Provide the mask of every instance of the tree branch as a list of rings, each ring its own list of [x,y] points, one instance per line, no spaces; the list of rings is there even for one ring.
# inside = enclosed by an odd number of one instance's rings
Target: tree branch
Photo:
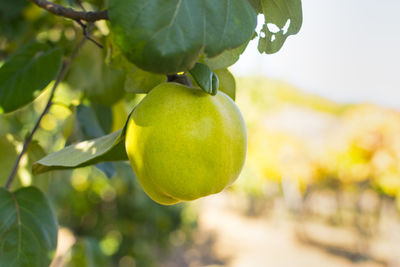
[[[6,183],[5,188],[9,189],[10,186],[17,173],[20,162],[23,156],[26,152],[30,144],[33,139],[33,136],[38,129],[40,125],[42,119],[48,112],[53,103],[52,101],[54,96],[55,91],[60,83],[64,78],[69,69],[71,63],[76,56],[77,56],[80,49],[88,38],[84,37],[79,43],[74,50],[68,60],[64,60],[61,69],[51,90],[49,98],[45,107],[43,111],[40,115],[31,132],[24,142],[22,150],[18,156],[14,165],[11,173]]]
[[[65,7],[58,4],[54,3],[44,0],[29,0],[38,6],[44,9],[53,14],[75,20],[82,20],[90,22],[93,22],[99,20],[109,20],[107,10],[100,11],[96,12],[86,11],[77,11],[70,8]]]
[[[81,26],[83,33],[84,37],[88,39],[88,40],[92,42],[97,46],[102,49],[103,47],[104,46],[91,37],[90,36],[88,32],[88,25],[83,23],[79,20],[76,20],[77,23]]]

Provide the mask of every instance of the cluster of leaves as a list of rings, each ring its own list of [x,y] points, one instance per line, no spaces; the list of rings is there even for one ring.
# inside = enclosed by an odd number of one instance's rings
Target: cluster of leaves
[[[103,45],[103,50],[87,40],[76,58],[70,56],[80,41],[83,22],[75,23],[70,20],[51,15],[28,1],[18,0],[0,6],[0,113],[11,113],[0,115],[0,138],[2,166],[0,181],[5,183],[12,168],[12,159],[21,152],[23,138],[32,128],[46,97],[50,97],[51,109],[42,114],[41,129],[35,133],[35,139],[21,159],[17,182],[13,183],[11,192],[8,188],[0,190],[0,266],[23,266],[27,262],[46,267],[53,257],[57,239],[57,221],[51,206],[42,192],[35,187],[18,188],[34,184],[47,192],[57,205],[57,213],[61,223],[70,227],[77,236],[91,236],[86,241],[78,242],[75,251],[78,256],[86,248],[97,251],[97,241],[114,226],[110,240],[118,241],[118,249],[109,253],[115,260],[126,255],[139,259],[139,246],[129,246],[145,239],[157,245],[182,225],[181,214],[182,206],[163,210],[141,195],[131,181],[125,181],[127,189],[120,195],[118,191],[112,201],[94,196],[96,191],[95,181],[84,189],[72,187],[75,171],[61,172],[60,176],[72,177],[70,182],[56,180],[53,173],[50,184],[37,182],[37,178],[50,177],[46,175],[32,177],[30,167],[35,175],[52,170],[73,169],[95,164],[107,177],[114,177],[110,184],[121,182],[122,176],[135,180],[132,175],[120,174],[127,166],[111,162],[127,159],[124,147],[125,121],[138,99],[137,95],[149,92],[154,86],[167,80],[167,75],[182,72],[189,73],[193,83],[214,95],[219,84],[234,88],[234,80],[227,68],[237,61],[251,39],[259,34],[259,52],[273,53],[279,50],[288,36],[299,31],[302,21],[301,0],[225,0],[221,1],[161,0],[110,0],[107,6],[102,0],[80,1],[57,1],[62,5],[76,9],[93,10],[108,9],[109,23],[101,20],[82,29]],[[69,63],[67,57],[74,59],[64,81],[55,83],[56,94],[45,89],[53,86],[53,80],[64,77],[60,74]],[[265,16],[265,25],[260,33],[255,32],[258,13]],[[137,231],[129,232],[132,223],[149,235],[140,236]],[[82,216],[92,223],[88,228],[81,220]],[[111,219],[110,205],[118,212]],[[57,152],[50,154],[38,161],[43,155],[64,148]],[[151,228],[157,228],[162,232],[154,233]],[[72,259],[83,260],[77,256]]]
[[[115,266],[123,258],[142,266],[153,266],[172,245],[171,240],[178,232],[180,237],[184,232],[188,240],[195,221],[185,215],[187,208],[183,205],[171,207],[163,207],[150,200],[140,187],[129,164],[125,162],[112,163],[108,162],[96,166],[58,172],[47,173],[33,176],[31,170],[33,163],[46,155],[44,151],[55,151],[77,138],[88,138],[96,131],[102,132],[111,127],[121,128],[117,125],[125,121],[126,115],[119,120],[116,115],[121,113],[120,103],[114,105],[106,112],[94,112],[93,103],[76,105],[69,109],[59,103],[54,105],[43,121],[41,129],[37,131],[36,138],[41,141],[32,143],[19,169],[18,174],[11,188],[21,211],[27,209],[33,211],[37,208],[42,210],[39,218],[52,219],[54,223],[58,223],[62,229],[67,228],[71,231],[75,244],[56,260],[66,266]],[[42,95],[33,104],[1,118],[0,141],[0,183],[5,184],[23,141],[19,136],[33,127],[30,121],[36,118],[48,95]],[[48,231],[57,237],[57,228],[49,228],[45,225],[38,227],[42,222],[33,220],[26,214],[20,217],[24,223],[22,237],[31,242],[22,244],[23,250],[32,250],[35,254],[28,255],[31,262],[35,259],[47,259],[47,266],[53,256],[57,239],[51,239],[51,246],[46,249],[50,254],[44,254],[44,249],[39,253],[31,248],[38,248],[36,241],[44,238],[40,233]],[[4,233],[5,241],[12,242],[9,250],[4,247],[4,251],[9,251],[14,260],[15,246],[19,239],[15,236],[18,224],[17,208],[10,200],[10,192],[3,190],[9,194],[0,202],[7,205],[1,208],[2,219],[0,224],[5,227],[4,221],[9,228]],[[54,98],[63,103],[75,102],[80,96],[64,83]],[[44,208],[44,196],[37,188],[45,192],[54,209]],[[35,194],[19,193],[21,186],[28,186]],[[105,116],[110,111],[111,122],[105,122]],[[32,230],[36,237],[30,237],[28,228]],[[104,126],[100,126],[99,122],[102,117]],[[30,202],[18,202],[26,198]],[[0,265],[9,266],[7,261]],[[24,262],[14,262],[22,265]],[[108,174],[112,179],[107,178]],[[63,238],[63,242],[68,242]]]

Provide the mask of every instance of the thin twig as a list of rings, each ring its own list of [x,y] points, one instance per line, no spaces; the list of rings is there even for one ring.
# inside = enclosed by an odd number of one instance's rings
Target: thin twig
[[[88,32],[87,27],[88,29],[88,25],[83,23],[82,21],[78,20],[75,21],[82,27],[82,29],[84,37],[93,43],[100,48],[103,48],[103,45],[98,42],[89,35]]]
[[[109,20],[107,10],[99,11],[95,12],[91,11],[77,11],[73,9],[65,7],[61,5],[51,2],[44,0],[29,0],[38,6],[56,15],[68,18],[75,20],[82,20],[90,22],[92,22],[100,20]]]
[[[15,177],[18,170],[19,164],[23,156],[26,152],[30,144],[33,139],[33,136],[38,129],[43,118],[46,115],[53,103],[52,101],[56,90],[58,86],[65,76],[68,71],[72,61],[77,56],[80,49],[83,45],[87,39],[83,38],[76,47],[72,53],[69,59],[64,61],[61,68],[59,72],[56,80],[51,90],[49,98],[45,107],[43,111],[40,115],[29,136],[25,139],[22,150],[18,156],[14,165],[11,173],[6,183],[5,188],[8,190],[12,182]]]
[[[98,42],[94,39],[90,37],[88,33],[88,29],[89,25],[84,23],[80,20],[75,20],[82,28],[83,33],[84,37],[85,37],[90,41],[100,48],[103,48],[103,45]],[[81,1],[82,0],[76,0],[75,2],[79,5],[82,10],[82,11],[86,12],[86,10]],[[86,22],[89,23],[91,22]]]

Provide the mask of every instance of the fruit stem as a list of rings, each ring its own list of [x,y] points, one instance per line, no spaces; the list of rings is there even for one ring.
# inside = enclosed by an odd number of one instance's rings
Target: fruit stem
[[[174,82],[178,83],[191,87],[193,87],[193,85],[191,81],[187,75],[185,74],[170,74],[172,75],[167,75],[168,79],[168,82]]]

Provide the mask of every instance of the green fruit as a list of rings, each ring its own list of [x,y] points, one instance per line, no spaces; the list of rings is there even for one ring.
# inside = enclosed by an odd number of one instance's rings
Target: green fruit
[[[247,144],[247,138],[245,124],[241,114],[234,102],[224,92],[219,92],[214,97],[198,89],[189,88],[183,85],[174,83],[164,83],[154,88],[138,105],[133,112],[128,123],[125,145],[129,160],[137,177],[145,192],[155,201],[161,204],[169,205],[184,201],[188,201],[219,192],[236,180],[240,173],[245,159]]]

